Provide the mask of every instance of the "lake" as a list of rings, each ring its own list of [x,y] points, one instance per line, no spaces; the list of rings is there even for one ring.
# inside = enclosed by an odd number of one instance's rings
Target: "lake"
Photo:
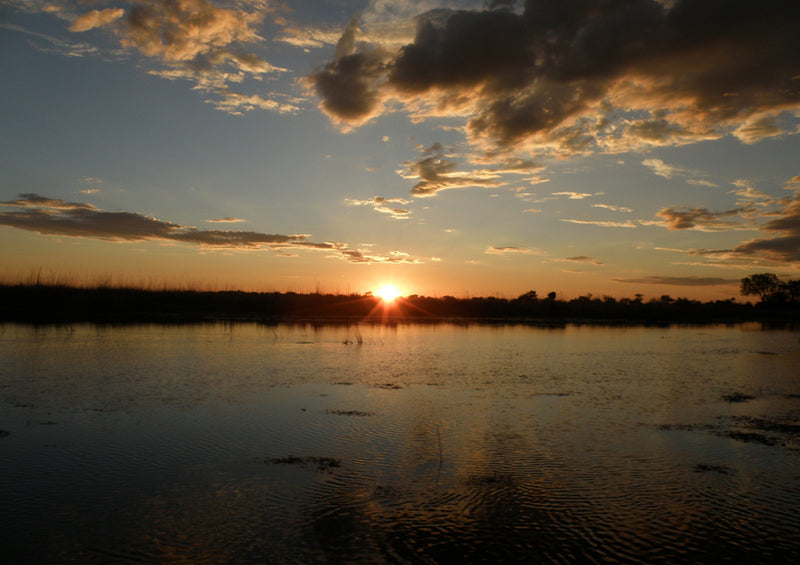
[[[8,324],[0,328],[0,543],[5,563],[131,562],[162,563],[643,563],[796,562],[800,557],[800,330],[762,328],[761,324],[649,327],[410,324],[387,325],[215,324],[173,326],[156,325],[38,327]]]

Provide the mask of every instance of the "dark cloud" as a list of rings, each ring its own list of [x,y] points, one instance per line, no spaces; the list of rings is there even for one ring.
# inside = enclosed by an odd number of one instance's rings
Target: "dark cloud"
[[[128,242],[155,240],[187,243],[209,247],[248,249],[270,248],[276,250],[291,248],[303,248],[329,251],[335,256],[353,262],[417,262],[406,254],[395,251],[386,256],[367,254],[341,243],[307,241],[307,235],[269,234],[251,231],[225,230],[204,230],[178,224],[131,212],[106,212],[86,203],[78,203],[43,197],[35,194],[24,194],[17,200],[0,202],[0,206],[12,209],[0,213],[0,225],[17,228],[42,234]]]
[[[680,230],[693,229],[701,231],[721,231],[741,229],[753,229],[753,227],[736,222],[723,220],[720,218],[735,217],[752,210],[751,208],[740,208],[717,212],[713,212],[704,207],[692,208],[684,208],[668,207],[659,211],[656,215],[663,219],[663,224],[670,230]]]
[[[358,18],[354,18],[345,29],[337,45],[334,60],[322,69],[310,75],[309,80],[322,98],[321,109],[337,122],[344,122],[357,125],[362,123],[379,113],[384,97],[380,91],[380,85],[386,70],[387,52],[380,48],[361,46],[357,51],[356,36],[358,29]]]
[[[761,257],[774,261],[785,263],[800,263],[800,193],[796,193],[780,211],[776,217],[761,226],[761,230],[777,235],[771,238],[755,239],[737,246],[732,252],[737,255]]]
[[[617,282],[643,284],[650,284],[680,286],[713,286],[734,284],[739,282],[739,279],[729,279],[713,277],[696,277],[692,276],[684,277],[662,276],[649,276],[640,278],[616,278],[611,280]]]
[[[504,184],[497,180],[498,171],[488,170],[482,170],[467,172],[458,170],[458,163],[447,158],[444,147],[440,143],[436,143],[422,151],[423,158],[419,160],[405,163],[407,169],[400,174],[407,179],[419,179],[412,189],[411,194],[418,197],[434,196],[439,191],[448,189],[470,187],[495,187]]]
[[[465,118],[470,139],[490,151],[536,147],[567,153],[680,143],[732,134],[749,143],[783,132],[777,118],[781,112],[800,109],[800,36],[797,32],[800,3],[781,0],[765,0],[756,4],[734,0],[527,0],[523,10],[434,10],[418,16],[414,41],[391,53],[376,46],[353,48],[346,54],[337,48],[337,58],[309,77],[327,113],[337,120],[359,125],[389,107],[384,102],[393,97],[415,116],[458,115]],[[354,46],[356,28],[351,24],[342,39]]]

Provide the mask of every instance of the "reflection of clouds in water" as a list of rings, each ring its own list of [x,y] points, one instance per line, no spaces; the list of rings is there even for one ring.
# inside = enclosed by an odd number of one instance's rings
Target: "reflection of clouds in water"
[[[797,409],[797,332],[742,331],[731,327],[627,328],[565,326],[557,330],[519,326],[359,326],[363,347],[344,346],[340,338],[355,328],[338,326],[222,324],[205,326],[143,326],[38,330],[10,325],[0,339],[5,367],[27,367],[0,389],[0,401],[26,403],[7,412],[11,436],[3,441],[15,462],[0,494],[13,502],[15,517],[1,541],[15,548],[36,536],[42,561],[51,556],[53,532],[66,533],[74,545],[60,554],[110,546],[155,560],[174,556],[186,560],[253,561],[268,555],[276,561],[386,561],[554,562],[565,556],[624,560],[633,553],[668,562],[699,561],[712,546],[717,557],[778,556],[797,550],[795,539],[782,534],[800,526],[786,510],[798,504],[793,454],[778,442],[770,446],[718,431],[776,435],[782,415]],[[68,524],[57,525],[66,507],[72,516]],[[756,397],[745,402],[728,402],[737,394]],[[762,392],[765,377],[776,394]],[[25,420],[57,424],[26,426]]]

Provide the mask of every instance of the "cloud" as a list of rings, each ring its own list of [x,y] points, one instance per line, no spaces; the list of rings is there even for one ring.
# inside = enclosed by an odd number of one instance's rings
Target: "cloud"
[[[800,193],[795,193],[778,212],[775,218],[762,225],[761,230],[770,234],[776,234],[775,237],[755,239],[744,243],[734,248],[733,254],[740,257],[742,256],[762,258],[781,263],[800,263]]]
[[[50,35],[30,31],[22,27],[17,25],[0,22],[0,28],[6,29],[25,34],[36,39],[46,42],[47,46],[44,46],[40,43],[32,41],[31,43],[34,48],[42,52],[48,53],[55,52],[68,57],[82,57],[97,54],[99,50],[94,46],[88,43],[76,43],[68,42]],[[15,6],[19,9],[23,8],[20,6]]]
[[[303,249],[328,251],[334,257],[357,263],[389,262],[394,263],[414,263],[419,261],[399,251],[394,251],[384,256],[366,253],[362,250],[349,248],[346,244],[335,242],[310,242],[304,234],[290,235],[228,230],[203,230],[135,213],[122,211],[114,212],[103,211],[88,203],[71,202],[44,197],[34,194],[22,194],[18,200],[0,202],[0,206],[13,209],[0,213],[0,225],[21,229],[42,234],[85,238],[119,242],[154,241],[168,241],[194,244],[205,247],[248,249],[252,250],[266,248],[281,252],[290,249]]]
[[[733,134],[746,144],[753,144],[765,138],[772,137],[784,134],[789,133],[779,126],[777,117],[780,115],[776,112],[768,112],[752,116],[734,130]]]
[[[77,17],[69,27],[69,30],[73,32],[84,32],[98,27],[102,27],[112,23],[123,17],[125,11],[121,8],[110,8],[102,10],[93,10],[87,13]]]
[[[660,159],[651,158],[642,161],[642,165],[652,169],[653,173],[668,179],[675,177],[702,176],[702,173],[673,165],[668,164]],[[704,179],[690,178],[686,180],[687,184],[698,186],[717,187],[717,184]]]
[[[212,223],[238,223],[246,221],[240,218],[230,217],[223,217],[225,218],[208,219],[207,222]]]
[[[374,210],[382,213],[387,214],[396,219],[407,219],[410,215],[412,211],[402,208],[392,207],[391,204],[399,204],[404,205],[410,203],[410,200],[399,198],[387,198],[380,196],[376,196],[371,199],[366,200],[346,199],[347,204],[351,206],[372,206]]]
[[[611,205],[603,204],[592,204],[592,207],[598,208],[602,208],[617,212],[632,213],[633,209],[627,207]]]
[[[439,142],[422,151],[423,155],[419,161],[410,161],[405,163],[406,169],[399,172],[404,179],[419,179],[412,189],[411,194],[417,197],[431,197],[443,190],[456,188],[475,187],[494,187],[504,184],[496,180],[499,172],[491,170],[478,170],[470,172],[458,171],[456,162],[449,160],[445,154],[445,149]]]
[[[730,192],[738,197],[741,204],[761,202],[769,203],[775,200],[772,196],[761,191],[753,187],[750,181],[740,179],[733,182],[733,184],[739,188]]]
[[[667,207],[657,212],[656,216],[662,218],[661,224],[671,231],[692,229],[699,231],[714,231],[747,230],[755,229],[753,225],[720,219],[724,218],[735,217],[752,210],[751,208],[738,208],[717,212],[713,212],[704,207],[689,208],[683,207]],[[652,222],[642,222],[652,226]]]
[[[602,192],[592,194],[592,193],[567,192],[566,192],[555,192],[551,194],[554,196],[565,196],[573,200],[580,200],[591,197],[595,195],[602,195]]]
[[[590,257],[581,255],[582,256],[578,256],[566,258],[562,260],[565,261],[583,263],[587,263],[595,265],[601,265],[604,264],[595,259]]]
[[[710,181],[702,179],[690,179],[686,181],[689,184],[697,186],[715,187],[719,186],[718,185]]]
[[[283,114],[295,114],[301,109],[296,105],[290,103],[280,102],[274,99],[265,98],[259,95],[247,95],[229,91],[226,87],[216,91],[216,94],[221,98],[217,99],[207,100],[207,102],[212,104],[217,109],[235,115],[242,115],[242,113],[257,108]]]
[[[683,175],[687,173],[686,170],[678,167],[666,164],[663,160],[652,158],[654,159],[645,159],[641,164],[652,169],[656,175],[669,179],[677,175]]]
[[[615,278],[611,280],[616,282],[640,284],[648,284],[678,286],[715,286],[735,284],[739,284],[739,279],[729,279],[714,277],[703,277],[689,276],[685,277],[663,276],[648,276],[639,278]]]
[[[799,3],[780,0],[765,0],[755,9],[751,3],[720,0],[679,0],[675,1],[527,0],[522,10],[432,10],[418,15],[414,39],[397,49],[369,38],[352,22],[343,35],[335,59],[310,75],[309,84],[321,99],[321,107],[336,122],[357,126],[385,112],[406,111],[414,120],[453,115],[463,119],[470,142],[492,154],[522,150],[569,154],[681,144],[733,134],[749,144],[779,131],[779,119],[790,119],[800,107],[800,64]]]
[[[614,221],[599,221],[591,220],[569,219],[561,219],[561,221],[579,224],[588,225],[592,225],[601,227],[605,227],[632,228],[636,228],[637,224],[631,221],[618,222]]]
[[[301,26],[280,17],[275,19],[275,23],[282,26],[282,35],[276,36],[275,41],[283,42],[306,50],[313,48],[320,48],[330,45],[336,45],[341,35],[341,29],[332,29],[310,26]]]
[[[234,83],[240,91],[246,78],[261,81],[265,77],[286,71],[248,50],[250,46],[263,44],[266,40],[257,33],[266,12],[271,11],[270,3],[261,1],[239,1],[222,8],[206,0],[135,0],[123,4],[125,8],[113,7],[92,10],[74,17],[68,29],[78,34],[101,27],[116,37],[124,49],[138,52],[161,67],[148,72],[166,79],[184,79],[195,83],[195,90],[214,94],[215,99],[210,101],[218,109],[234,114],[240,114],[257,108],[282,113],[296,112],[298,108],[292,104],[276,100],[276,95],[235,92],[230,89]],[[123,3],[110,0],[106,3],[121,4]]]
[[[490,246],[485,250],[485,254],[501,255],[520,254],[539,254],[540,252],[528,248],[522,247],[508,246],[502,247]]]

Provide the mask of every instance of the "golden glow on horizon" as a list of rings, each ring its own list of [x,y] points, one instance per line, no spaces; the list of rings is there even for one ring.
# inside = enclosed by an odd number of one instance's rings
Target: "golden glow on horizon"
[[[397,298],[401,296],[401,292],[395,285],[389,284],[384,284],[375,291],[375,295],[382,299],[383,302],[387,303],[391,303]]]

